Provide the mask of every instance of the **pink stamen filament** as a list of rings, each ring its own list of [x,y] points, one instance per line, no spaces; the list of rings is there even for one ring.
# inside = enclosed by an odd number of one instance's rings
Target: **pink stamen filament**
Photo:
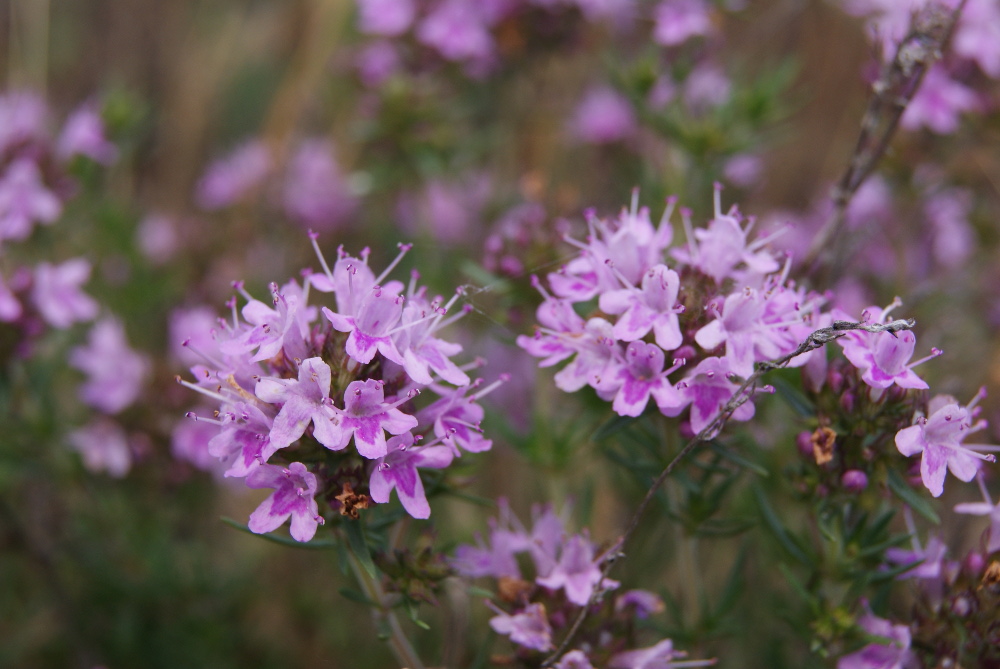
[[[399,244],[398,247],[400,250],[396,257],[380,275],[376,278],[375,283],[379,284],[399,263],[412,247],[412,244]]]

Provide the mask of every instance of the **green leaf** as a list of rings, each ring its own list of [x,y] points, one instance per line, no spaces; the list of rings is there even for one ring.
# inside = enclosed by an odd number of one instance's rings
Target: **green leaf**
[[[926,519],[935,524],[940,524],[940,519],[926,498],[911,487],[895,469],[889,469],[887,482],[890,489],[898,498]]]
[[[420,619],[418,613],[418,608],[416,604],[413,600],[407,598],[404,600],[408,615],[411,621],[421,628],[429,631],[430,629],[429,625]]]
[[[770,505],[761,487],[755,484],[752,489],[763,520],[784,550],[797,561],[806,566],[811,566],[812,562],[800,546],[796,544]]]
[[[639,419],[632,417],[615,415],[595,430],[591,438],[594,442],[602,441],[635,423]]]
[[[769,473],[767,469],[762,466],[723,446],[715,441],[711,441],[708,445],[711,450],[726,459],[763,477],[768,477]]]
[[[251,531],[247,526],[227,517],[219,517],[222,522],[236,529],[270,542],[289,547],[314,550],[323,550],[336,547],[336,542],[332,541],[321,541],[299,542],[293,539],[273,534],[258,534]]]
[[[343,587],[338,590],[339,594],[345,598],[370,607],[378,607],[378,605],[362,593],[350,588]]]
[[[779,395],[799,417],[806,418],[811,418],[816,416],[816,411],[815,407],[805,394],[804,394],[784,377],[779,375],[775,375],[769,380]]]
[[[352,553],[358,560],[361,565],[371,578],[377,578],[377,570],[372,559],[370,551],[365,537],[363,524],[359,521],[348,521],[343,524],[349,547]]]

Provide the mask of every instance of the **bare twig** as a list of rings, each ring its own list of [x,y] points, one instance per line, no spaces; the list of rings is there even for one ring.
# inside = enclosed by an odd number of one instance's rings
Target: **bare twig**
[[[540,666],[544,668],[552,667],[568,649],[585,621],[591,608],[603,595],[601,587],[613,567],[625,557],[623,549],[637,528],[641,518],[658,490],[680,462],[700,444],[709,441],[717,436],[737,409],[751,399],[756,389],[758,380],[767,372],[783,367],[796,357],[822,347],[852,331],[861,330],[873,333],[885,332],[895,337],[897,332],[913,329],[916,321],[901,319],[882,324],[838,320],[828,327],[818,329],[810,334],[793,352],[774,360],[756,363],[754,371],[740,386],[723,406],[717,416],[679,451],[656,478],[630,518],[624,532],[607,553],[601,576],[588,602],[581,609],[560,645]]]
[[[919,88],[927,70],[940,57],[954,29],[966,0],[962,0],[954,10],[933,2],[913,15],[909,31],[899,44],[892,60],[885,64],[878,79],[872,86],[873,94],[862,120],[860,134],[852,156],[845,171],[832,192],[833,210],[826,222],[814,239],[804,262],[813,275],[835,263],[838,254],[836,240],[845,223],[847,209],[855,193],[875,169],[886,152],[898,126],[901,116]]]

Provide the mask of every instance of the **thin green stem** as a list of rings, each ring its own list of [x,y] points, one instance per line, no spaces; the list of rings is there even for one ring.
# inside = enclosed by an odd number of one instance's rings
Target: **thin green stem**
[[[347,552],[349,563],[357,581],[370,601],[376,604],[372,611],[372,615],[377,624],[384,621],[388,627],[390,634],[388,641],[393,654],[402,667],[406,669],[424,669],[424,665],[403,630],[397,617],[394,612],[386,603],[386,597],[379,582],[374,578],[370,577],[354,553],[349,548]]]

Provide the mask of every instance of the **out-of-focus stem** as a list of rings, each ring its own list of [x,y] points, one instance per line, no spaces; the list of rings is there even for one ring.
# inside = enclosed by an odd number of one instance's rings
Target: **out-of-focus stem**
[[[425,669],[423,664],[402,628],[396,615],[385,603],[385,595],[378,581],[370,576],[354,554],[352,550],[348,549],[347,553],[350,565],[357,581],[368,598],[378,606],[371,611],[376,623],[384,621],[389,628],[390,636],[388,640],[390,647],[400,666],[406,669]]]
[[[10,5],[10,13],[8,53],[9,70],[8,75],[8,86],[27,86],[44,95],[47,81],[50,27],[50,0],[13,0]]]
[[[878,79],[872,86],[873,94],[861,122],[861,129],[854,151],[842,176],[832,192],[833,209],[831,215],[814,239],[804,262],[812,276],[832,272],[843,254],[838,238],[846,222],[847,209],[856,192],[873,172],[885,154],[897,129],[904,111],[917,92],[928,69],[938,59],[948,42],[966,1],[962,0],[953,10],[932,2],[922,10],[914,14],[908,34],[900,42],[892,59],[884,65]]]

